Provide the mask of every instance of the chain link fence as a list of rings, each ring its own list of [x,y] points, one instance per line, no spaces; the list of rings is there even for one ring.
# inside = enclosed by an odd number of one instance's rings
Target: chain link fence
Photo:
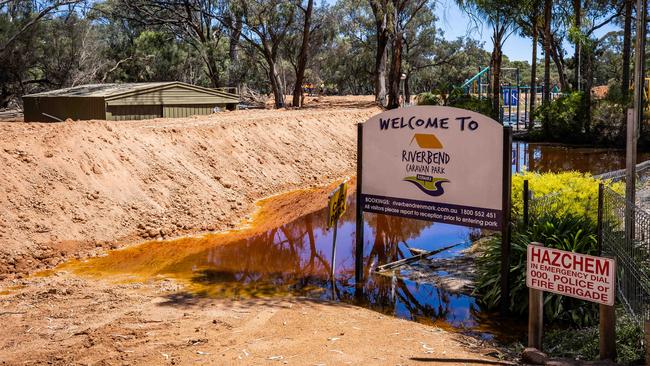
[[[604,185],[602,189],[602,204],[600,238],[604,255],[614,256],[617,262],[617,290],[619,299],[634,319],[641,323],[650,320],[650,214],[634,204],[627,205],[624,197]],[[626,227],[625,222],[626,210],[629,210],[627,217],[633,218],[630,222],[630,234],[631,240],[626,240]]]

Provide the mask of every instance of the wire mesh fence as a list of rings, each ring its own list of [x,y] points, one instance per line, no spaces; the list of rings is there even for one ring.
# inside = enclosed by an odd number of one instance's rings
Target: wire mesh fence
[[[541,219],[546,215],[550,215],[561,216],[567,210],[566,203],[563,201],[562,192],[558,191],[543,195],[538,195],[532,190],[530,190],[528,201],[527,221],[532,222]],[[598,204],[597,197],[589,197],[582,208],[584,215],[595,217],[597,216]]]
[[[602,210],[601,237],[603,254],[615,257],[617,262],[617,288],[618,298],[635,320],[641,322],[650,320],[650,214],[634,204],[627,205],[624,197],[605,186],[602,190]],[[630,218],[629,224],[630,240],[626,240],[626,217]]]
[[[616,258],[617,264],[617,292],[618,300],[638,323],[650,320],[650,213],[635,205],[626,206],[626,198],[604,185],[602,191],[602,210],[599,214],[599,197],[591,197],[586,200],[583,214],[593,218],[599,217],[599,241],[602,247],[602,254]],[[534,223],[539,220],[544,220],[545,215],[561,216],[566,208],[566,203],[562,201],[562,192],[558,191],[543,195],[537,195],[531,190],[525,188],[523,194],[525,202],[523,215],[526,225]],[[633,228],[630,233],[631,240],[626,241],[625,224],[626,217],[632,218],[629,227]],[[626,210],[629,210],[627,217]]]

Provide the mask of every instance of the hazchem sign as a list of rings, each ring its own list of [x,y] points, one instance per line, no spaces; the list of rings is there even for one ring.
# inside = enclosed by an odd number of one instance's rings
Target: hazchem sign
[[[527,250],[527,271],[526,282],[528,287],[567,296],[611,306],[615,303],[615,281],[616,263],[614,259],[576,253],[530,244]]]
[[[502,225],[504,166],[504,127],[490,118],[475,112],[456,108],[439,106],[415,106],[387,111],[371,118],[362,125],[361,178],[361,203],[363,211],[452,224],[500,230]]]

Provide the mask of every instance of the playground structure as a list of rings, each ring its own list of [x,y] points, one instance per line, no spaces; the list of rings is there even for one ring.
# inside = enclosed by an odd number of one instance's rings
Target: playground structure
[[[529,126],[530,118],[530,98],[536,98],[536,105],[540,105],[545,86],[540,84],[532,92],[530,86],[521,84],[520,72],[519,68],[502,68],[502,82],[500,88],[500,106],[499,121],[505,124],[509,125],[518,130],[522,127],[526,130]],[[477,74],[470,78],[461,85],[466,94],[481,98],[488,98],[491,93],[490,78],[490,67],[483,67]],[[551,100],[560,96],[560,88],[555,84],[551,90]]]

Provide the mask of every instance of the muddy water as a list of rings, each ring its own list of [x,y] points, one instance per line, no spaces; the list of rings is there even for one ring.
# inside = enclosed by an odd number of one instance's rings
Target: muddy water
[[[247,229],[192,238],[149,242],[122,250],[110,251],[106,257],[95,258],[81,262],[75,261],[65,264],[62,268],[81,274],[121,281],[139,281],[164,278],[173,278],[184,283],[188,295],[238,299],[294,295],[355,303],[388,314],[421,322],[471,331],[490,337],[498,333],[493,324],[486,324],[473,296],[449,293],[435,286],[403,279],[374,275],[367,276],[361,299],[354,297],[354,203],[350,196],[350,206],[339,225],[337,244],[335,281],[333,286],[330,275],[332,231],[326,229],[326,210],[320,210],[262,232]],[[371,214],[366,214],[364,256],[366,275],[372,267],[410,256],[409,247],[430,250],[458,243],[462,244],[441,254],[436,258],[448,258],[460,255],[462,250],[469,247],[475,231],[463,227]],[[295,200],[286,204],[302,202],[299,194],[277,196],[274,200]]]
[[[521,171],[525,166],[528,171],[548,172],[556,172],[573,170],[595,174],[594,175],[625,168],[625,151],[618,149],[592,148],[580,147],[572,147],[544,144],[540,144],[521,142],[514,142],[512,149],[513,156],[512,160],[513,166],[513,171]],[[640,152],[636,161],[641,162],[650,159],[650,153],[644,152]]]
[[[121,281],[137,281],[165,278],[173,278],[186,284],[188,295],[239,299],[295,295],[355,303],[383,313],[421,322],[478,333],[482,336],[503,338],[523,333],[522,324],[506,324],[481,311],[475,298],[466,294],[450,293],[434,285],[410,281],[406,272],[394,277],[368,275],[363,285],[363,296],[359,299],[354,296],[354,202],[350,201],[350,206],[339,227],[334,282],[330,276],[332,231],[325,228],[326,211],[322,210],[280,221],[266,230],[255,230],[255,226],[241,230],[169,241],[150,242],[122,250],[110,252],[107,256],[82,262],[71,262],[62,267],[80,274],[112,278]],[[461,255],[479,233],[463,227],[371,214],[365,214],[364,268],[367,275],[375,266],[410,256],[409,248],[432,250],[460,242],[457,247],[440,254],[435,258],[453,258]],[[521,170],[526,165],[529,170],[544,171],[578,170],[596,174],[622,168],[625,159],[622,151],[601,149],[575,149],[546,145],[515,143],[513,147],[513,171]],[[272,202],[277,207],[300,206],[310,198],[299,192],[278,196],[263,204],[261,210]],[[520,331],[513,331],[513,326],[519,327]]]

